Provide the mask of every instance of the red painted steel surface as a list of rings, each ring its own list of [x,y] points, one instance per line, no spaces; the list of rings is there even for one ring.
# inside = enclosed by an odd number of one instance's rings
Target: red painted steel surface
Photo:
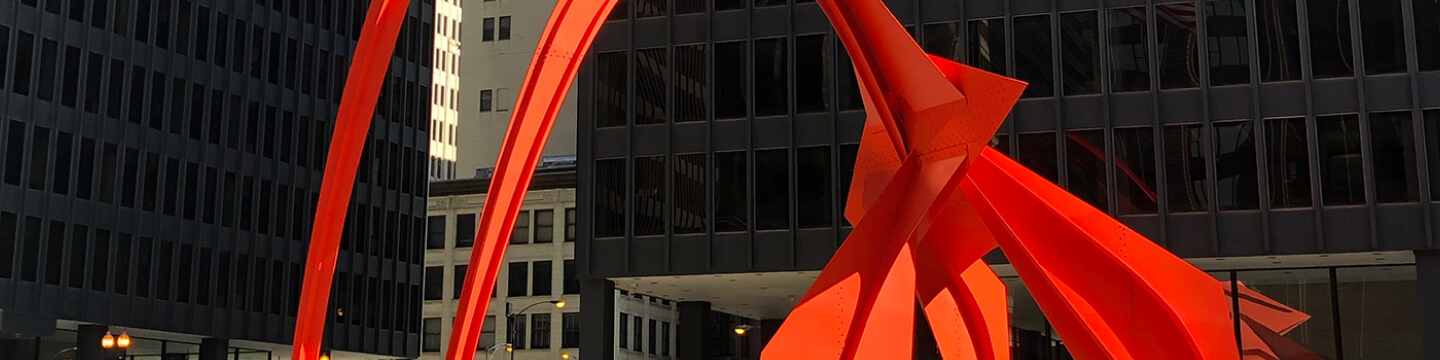
[[[296,360],[310,360],[318,358],[327,317],[328,304],[340,239],[355,180],[360,154],[364,146],[376,103],[410,0],[372,0],[349,71],[335,126],[314,221],[297,316],[292,354]]]
[[[539,43],[518,98],[486,197],[476,232],[477,243],[470,260],[470,268],[478,270],[467,273],[447,353],[448,359],[473,359],[478,345],[486,312],[513,226],[554,121],[586,52],[617,0],[560,0],[552,14]]]

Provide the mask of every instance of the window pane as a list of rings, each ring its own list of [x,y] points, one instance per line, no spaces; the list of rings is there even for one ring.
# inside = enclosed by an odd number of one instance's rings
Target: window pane
[[[942,22],[936,23],[926,24],[922,26],[922,38],[921,43],[923,50],[927,53],[953,60],[958,61],[960,60],[962,42],[959,31],[959,22]]]
[[[1414,315],[1421,312],[1422,303],[1418,297],[1417,274],[1415,266],[1337,268],[1335,272],[1337,297],[1341,315],[1340,321],[1344,355],[1348,359],[1401,359],[1422,358],[1423,347],[1421,317]]]
[[[1433,71],[1440,70],[1440,21],[1433,21],[1440,18],[1440,0],[1412,0],[1413,14],[1412,21],[1415,27],[1417,48],[1417,63],[1420,71]],[[0,55],[3,55],[3,50],[0,50]],[[3,66],[3,61],[0,61],[0,66]]]
[[[1371,156],[1373,160],[1373,176],[1375,183],[1377,203],[1413,202],[1418,201],[1418,178],[1415,160],[1414,131],[1411,112],[1407,111],[1370,113],[1371,137]]]
[[[546,349],[550,347],[550,314],[532,314],[530,317],[531,323],[530,348],[535,349]]]
[[[1259,209],[1258,176],[1256,160],[1255,130],[1253,121],[1218,121],[1213,123],[1213,141],[1215,154],[1214,159],[1216,173],[1215,184],[1218,209],[1223,210],[1244,210]]]
[[[427,249],[445,249],[445,216],[429,216],[427,223]]]
[[[833,224],[833,215],[832,208],[834,188],[832,172],[831,147],[827,146],[800,147],[796,150],[797,194],[797,204],[799,228],[830,228]]]
[[[576,260],[570,259],[572,260],[564,260],[563,265],[563,294],[570,295],[580,293],[580,286],[576,264]]]
[[[716,11],[744,9],[746,5],[744,0],[713,0]]]
[[[17,215],[12,213],[5,212],[0,214],[0,278],[11,278],[13,275],[13,266],[15,255],[15,248],[18,238],[17,230],[19,229]]]
[[[1067,187],[1069,192],[1103,212],[1109,212],[1108,195],[1108,175],[1106,169],[1105,137],[1104,130],[1097,129],[1093,130],[1073,130],[1065,132]]]
[[[509,40],[511,37],[511,16],[503,16],[498,18],[498,25],[497,40]]]
[[[1358,116],[1353,114],[1317,116],[1316,120],[1317,128],[1320,174],[1322,189],[1322,202],[1325,206],[1360,204],[1365,202],[1360,130]]]
[[[1307,2],[1310,53],[1314,77],[1319,78],[1350,76],[1354,75],[1348,1],[1344,0],[1312,0]]]
[[[524,262],[512,262],[508,264],[508,291],[506,296],[510,297],[523,296],[527,296],[528,274],[528,264]]]
[[[838,54],[836,70],[837,68],[838,110],[842,111],[863,109],[863,101],[860,94],[858,81],[854,66],[844,46],[837,47]]]
[[[58,45],[55,41],[48,39],[43,39],[42,44],[39,67],[38,92],[37,97],[41,100],[48,101],[52,101],[54,97],[58,62],[57,57]]]
[[[1310,166],[1308,156],[1308,133],[1305,118],[1267,119],[1266,137],[1268,161],[1266,163],[1270,185],[1271,207],[1275,208],[1312,207],[1310,176]]]
[[[443,286],[444,282],[443,267],[435,266],[431,267],[426,267],[425,272],[424,295],[426,300],[440,300],[443,296]]]
[[[1112,88],[1114,92],[1145,91],[1150,89],[1146,16],[1145,6],[1110,9],[1109,14],[1110,27],[1109,32]]]
[[[666,15],[666,5],[668,1],[664,0],[634,0],[636,16],[638,18],[656,17]]]
[[[571,242],[575,241],[577,217],[577,212],[575,208],[567,208],[565,212],[565,235],[564,242]]]
[[[1207,40],[1210,77],[1210,85],[1216,86],[1250,83],[1247,23],[1246,17],[1247,7],[1245,0],[1219,0],[1205,2]]]
[[[747,46],[744,41],[715,43],[715,82],[714,86],[715,110],[715,119],[722,119],[743,118],[747,116],[746,90],[748,77],[746,73]]]
[[[657,124],[665,122],[665,104],[666,74],[669,70],[666,60],[665,48],[636,49],[634,59],[635,78],[634,123],[638,125],[643,124]]]
[[[1098,25],[1096,11],[1083,11],[1061,14],[1061,55],[1063,95],[1098,94],[1101,86],[1100,71]]]
[[[706,190],[706,167],[705,154],[699,154],[674,155],[673,182],[674,196],[673,233],[678,234],[703,233],[706,229],[705,224],[707,203]]]
[[[596,127],[605,127],[622,126],[626,125],[627,93],[627,72],[626,53],[622,51],[599,53],[596,68],[598,72],[596,95],[597,108],[596,121]],[[488,103],[488,100],[481,103]]]
[[[595,203],[594,236],[598,238],[625,236],[625,197],[626,191],[625,182],[626,176],[624,159],[607,159],[596,161],[594,198]]]
[[[632,199],[633,213],[633,230],[635,236],[654,235],[664,234],[665,174],[665,158],[661,156],[650,156],[648,157],[636,157],[634,170],[635,194]]]
[[[970,65],[980,69],[1003,75],[1008,75],[1006,56],[1005,20],[1002,18],[992,19],[972,20],[968,22],[969,36],[967,51],[967,57]]]
[[[520,211],[517,215],[510,239],[509,244],[526,244],[530,243],[530,236],[529,232],[530,228],[530,211]]]
[[[491,17],[492,18],[484,18],[482,21],[482,41],[494,41],[495,29],[495,18]]]
[[[30,168],[29,172],[30,176],[29,187],[36,190],[44,190],[46,187],[48,162],[46,160],[51,158],[50,153],[50,134],[49,130],[43,127],[36,126],[32,135],[31,150],[29,156],[30,160]]]
[[[1205,162],[1202,124],[1176,124],[1162,127],[1165,165],[1165,179],[1168,191],[1167,200],[1169,207],[1169,212],[1174,213],[1208,211],[1205,192]]]
[[[702,13],[706,11],[707,7],[707,0],[676,0],[675,8],[675,14],[687,14]]]
[[[17,37],[14,58],[14,71],[11,80],[12,91],[17,94],[22,95],[30,95],[31,72],[33,64],[34,36],[30,33],[23,31],[19,31]]]
[[[723,232],[743,231],[748,230],[748,201],[749,197],[748,192],[748,167],[745,151],[734,151],[732,152],[715,152],[714,157],[715,162],[713,171],[715,212],[714,231]]]
[[[788,229],[790,212],[789,205],[789,162],[787,149],[755,150],[755,165],[756,230],[775,230]]]
[[[1155,7],[1158,24],[1156,31],[1157,37],[1156,41],[1161,89],[1187,88],[1199,86],[1197,30],[1194,21],[1195,9],[1193,4],[1164,4]]]
[[[787,42],[785,38],[755,39],[755,67],[754,71],[755,81],[755,116],[766,116],[783,115],[788,113],[788,79]]]
[[[578,348],[580,340],[580,313],[566,313],[562,315],[562,348]]]
[[[831,46],[829,34],[808,35],[796,36],[796,43],[796,105],[798,113],[812,113],[829,111],[831,80],[830,46]]]
[[[552,294],[552,279],[553,267],[551,261],[538,261],[533,263],[533,274],[532,296],[547,296]]]
[[[476,214],[460,214],[456,216],[456,247],[473,247],[475,235],[477,230],[477,225]],[[442,220],[440,231],[444,231],[444,225]]]
[[[1325,359],[1334,359],[1335,332],[1331,299],[1329,270],[1325,269],[1243,271],[1235,273],[1241,287],[1239,305],[1243,320],[1251,313],[1256,317],[1276,314],[1280,312],[1290,313],[1295,312],[1309,316],[1308,320],[1301,322],[1284,334],[1284,338],[1293,342],[1301,348],[1296,351],[1308,350]],[[1243,337],[1242,347],[1246,349],[1265,349],[1271,347],[1259,337]]]
[[[1405,72],[1407,67],[1404,24],[1402,8],[1402,0],[1367,0],[1359,2],[1360,10],[1361,30],[1365,59],[1366,75]],[[1434,17],[1426,22],[1434,22]]]
[[[1018,162],[1043,177],[1053,182],[1058,182],[1058,162],[1056,157],[1057,147],[1054,132],[1042,132],[1038,133],[1031,133],[1019,134],[1018,139],[1019,151],[1016,157]]]
[[[1440,109],[1432,109],[1423,111],[1424,124],[1425,126],[1425,143],[1427,155],[1428,168],[1430,174],[1440,174]],[[1430,176],[1431,201],[1440,201],[1440,176]]]
[[[423,318],[424,335],[424,347],[423,351],[428,352],[437,352],[441,350],[441,318]]]
[[[552,243],[554,236],[554,210],[535,210],[535,243]]]
[[[839,172],[840,205],[842,226],[851,226],[850,221],[844,216],[848,205],[849,196],[854,175],[855,161],[858,156],[858,144],[841,144],[838,149],[837,160],[840,167]]]
[[[675,93],[675,101],[674,122],[704,121],[708,115],[707,97],[708,83],[706,62],[707,58],[706,48],[704,44],[684,45],[675,47],[676,77],[673,88]]]
[[[1048,97],[1053,95],[1054,76],[1053,63],[1053,51],[1051,31],[1051,17],[1047,15],[1014,17],[1015,71],[1015,78],[1030,83],[1025,89],[1022,97]]]

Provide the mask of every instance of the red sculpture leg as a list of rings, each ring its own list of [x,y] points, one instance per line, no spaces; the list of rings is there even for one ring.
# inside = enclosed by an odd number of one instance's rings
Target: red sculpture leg
[[[473,359],[478,345],[486,312],[513,226],[556,116],[586,52],[617,0],[561,0],[557,5],[544,31],[520,92],[480,217],[476,235],[477,243],[470,260],[472,272],[467,273],[447,353],[448,359]]]
[[[296,360],[310,360],[318,357],[327,317],[328,299],[331,289],[340,238],[355,179],[358,162],[370,127],[374,109],[408,5],[410,0],[373,0],[371,4],[349,71],[336,122],[334,135],[331,142],[310,242],[296,323],[292,355]]]
[[[922,231],[927,234],[917,248],[915,255],[917,266],[917,295],[923,306],[943,358],[950,359],[1004,360],[1010,358],[1008,299],[1005,286],[981,258],[996,247],[995,241],[965,196],[958,194],[953,196],[943,214]]]
[[[964,192],[973,199],[980,214],[1045,313],[1078,359],[1235,359],[1238,355],[1233,333],[1229,303],[1220,282],[996,151],[987,149],[969,171]]]

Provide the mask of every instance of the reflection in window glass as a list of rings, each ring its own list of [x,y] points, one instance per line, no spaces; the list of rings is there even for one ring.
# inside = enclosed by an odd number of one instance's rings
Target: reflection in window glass
[[[863,102],[860,94],[858,81],[856,77],[854,66],[844,46],[838,46],[837,70],[838,110],[844,111],[849,110],[863,110]]]
[[[828,228],[832,226],[833,222],[832,206],[833,196],[832,166],[829,146],[800,147],[796,151],[797,192],[798,228]]]
[[[823,34],[796,36],[796,54],[795,74],[797,113],[812,113],[829,111],[831,81],[830,52],[829,33]]]
[[[1259,205],[1257,159],[1255,139],[1255,123],[1248,120],[1241,121],[1218,121],[1213,123],[1213,137],[1215,174],[1215,187],[1218,209],[1223,210],[1245,210],[1258,209]]]
[[[1256,0],[1255,4],[1257,11],[1255,18],[1257,25],[1257,46],[1259,53],[1259,72],[1263,82],[1299,80],[1302,74],[1300,54],[1300,42],[1296,0]]]
[[[634,123],[638,125],[645,124],[659,124],[665,122],[665,102],[666,75],[669,71],[666,61],[665,48],[649,48],[635,50],[634,62],[635,76]]]
[[[838,174],[840,182],[840,207],[842,215],[841,220],[843,226],[851,226],[851,222],[843,216],[847,208],[848,198],[850,191],[850,186],[853,179],[855,162],[858,152],[858,144],[843,144],[838,147],[838,163],[841,167]]]
[[[1310,54],[1314,78],[1328,78],[1354,75],[1348,0],[1313,0],[1307,2]]]
[[[1219,0],[1205,2],[1206,15],[1208,58],[1210,69],[1210,85],[1216,86],[1250,83],[1248,41],[1246,17],[1247,7],[1245,0]]]
[[[1304,118],[1266,119],[1266,153],[1268,157],[1266,164],[1272,208],[1312,207],[1311,194],[1307,126]]]
[[[1155,6],[1156,16],[1158,22],[1156,32],[1157,37],[1156,41],[1160,83],[1162,89],[1188,88],[1199,86],[1199,67],[1197,38],[1198,34],[1193,18],[1194,8],[1193,4],[1167,4]]]
[[[629,11],[628,4],[630,0],[616,0],[616,4],[614,5],[612,10],[607,20],[619,20],[628,19],[629,15]]]
[[[989,146],[1008,157],[1011,153],[1010,148],[1010,136],[1007,134],[995,134],[989,143]]]
[[[677,0],[675,4],[675,14],[687,14],[702,13],[706,11],[707,3],[709,1],[703,0]]]
[[[1064,13],[1060,15],[1061,55],[1063,94],[1067,95],[1098,94],[1101,86],[1099,60],[1098,25],[1096,11],[1082,11],[1080,12]]]
[[[1362,40],[1364,50],[1365,72],[1368,75],[1405,72],[1407,65],[1405,34],[1402,7],[1402,0],[1368,0],[1359,2]],[[1431,18],[1426,22],[1434,22],[1436,18]]]
[[[12,91],[17,94],[22,95],[30,95],[31,72],[33,64],[34,42],[34,35],[23,30],[18,32],[15,49],[14,62],[14,71],[11,80]]]
[[[1065,132],[1066,169],[1068,188],[1069,192],[1103,212],[1109,212],[1108,195],[1108,174],[1106,170],[1105,135],[1103,129],[1092,130],[1071,130]]]
[[[1319,171],[1323,203],[1327,206],[1360,204],[1365,202],[1360,130],[1358,116],[1354,114],[1316,116]]]
[[[674,122],[683,122],[702,121],[706,119],[708,108],[706,100],[707,93],[706,58],[705,44],[697,44],[695,45],[683,45],[675,47],[676,78],[673,84],[675,104]]]
[[[937,23],[926,24],[922,26],[922,39],[921,43],[923,50],[927,53],[953,60],[960,61],[961,41],[959,30],[959,22],[941,22]]]
[[[1048,97],[1053,95],[1054,79],[1053,62],[1053,50],[1051,32],[1051,19],[1048,14],[1031,16],[1015,17],[1013,25],[1014,31],[1015,75],[1017,79],[1028,82],[1028,86],[1024,90],[1022,97]]]
[[[746,104],[748,77],[746,73],[747,55],[747,47],[744,41],[715,43],[715,82],[714,86],[715,114],[716,119],[744,118],[747,114]]]
[[[1165,179],[1168,191],[1167,198],[1170,213],[1195,212],[1208,210],[1205,192],[1205,163],[1203,135],[1203,124],[1183,124],[1167,125],[1163,127],[1163,138],[1165,169]]]
[[[596,238],[624,236],[625,204],[626,191],[625,182],[626,176],[624,159],[603,159],[596,161],[594,182],[595,222],[594,229]]]
[[[1418,67],[1420,71],[1431,71],[1440,70],[1440,22],[1433,19],[1440,19],[1440,0],[1412,0],[1413,23],[1415,31]],[[0,50],[0,55],[3,55],[3,50]],[[3,61],[0,61],[0,66],[3,66]],[[0,40],[1,45],[4,40]]]
[[[1421,312],[1416,268],[1412,266],[1372,267],[1336,268],[1335,273],[1337,306],[1341,309],[1340,323],[1342,327],[1343,354],[1346,359],[1421,359],[1423,346],[1421,318],[1414,315]]]
[[[1254,321],[1261,316],[1272,314],[1277,310],[1295,310],[1310,317],[1294,327],[1283,336],[1303,348],[1295,350],[1307,350],[1324,359],[1335,359],[1335,347],[1334,310],[1331,301],[1330,275],[1328,269],[1300,269],[1290,270],[1241,271],[1236,273],[1241,289],[1239,304],[1242,321]],[[1272,348],[1260,337],[1242,337],[1242,347],[1246,349],[1257,349]],[[1256,314],[1248,318],[1246,314]]]
[[[1427,155],[1428,169],[1430,174],[1437,174],[1430,176],[1431,201],[1440,201],[1440,176],[1435,176],[1440,174],[1440,140],[1440,121],[1440,109],[1432,109],[1423,111],[1423,120],[1425,128],[1425,143]]]
[[[706,169],[705,154],[686,154],[674,156],[673,181],[674,196],[673,233],[678,234],[701,233],[705,231],[706,187]]]
[[[713,0],[714,6],[716,11],[732,10],[743,9],[745,8],[745,1],[741,0]]]
[[[1041,132],[1018,134],[1018,153],[1015,159],[1021,164],[1043,177],[1053,182],[1058,182],[1058,163],[1056,158],[1057,146],[1054,132]]]
[[[754,6],[757,7],[777,6],[785,5],[787,1],[783,0],[754,0]]]
[[[530,243],[530,211],[520,211],[517,215],[510,239],[510,244],[526,244]]]
[[[790,167],[787,149],[755,150],[755,168],[756,230],[780,230],[789,228],[789,171]]]
[[[786,44],[786,38],[755,39],[755,67],[754,71],[755,81],[755,116],[766,116],[783,115],[788,113],[788,66]]]
[[[744,231],[748,229],[748,201],[750,197],[748,193],[748,177],[746,152],[742,151],[716,152],[714,156],[714,168],[712,173],[714,186],[715,217],[714,222],[715,232],[721,232]]]
[[[1415,160],[1416,154],[1411,112],[1407,111],[1370,113],[1371,156],[1373,160],[1373,168],[1377,203],[1410,202],[1418,201],[1418,178]]]
[[[622,126],[626,125],[627,93],[626,87],[627,75],[626,53],[622,51],[601,53],[598,56],[596,68],[598,73],[596,96],[597,108],[596,121],[597,127],[607,127]],[[482,104],[489,102],[482,100]]]
[[[632,219],[634,236],[650,235],[659,235],[664,233],[664,221],[665,187],[664,183],[665,167],[664,157],[660,156],[634,157],[634,172],[635,194],[632,199],[633,215]]]
[[[968,23],[969,35],[967,50],[967,57],[970,65],[980,69],[1003,75],[1007,74],[1005,23],[1003,18],[992,19],[972,20]]]
[[[1150,89],[1149,76],[1146,12],[1144,6],[1122,8],[1109,10],[1109,52],[1111,63],[1111,79],[1114,92],[1143,91]]]
[[[666,10],[667,0],[635,0],[635,9],[637,18],[657,17],[666,15]]]

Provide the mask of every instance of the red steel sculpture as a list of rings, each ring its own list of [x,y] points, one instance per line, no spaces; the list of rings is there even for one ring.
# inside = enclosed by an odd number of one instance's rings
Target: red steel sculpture
[[[818,0],[852,57],[868,115],[845,216],[857,226],[763,352],[763,359],[881,359],[910,357],[915,301],[922,303],[944,356],[950,359],[1009,359],[1007,290],[980,257],[998,247],[1004,252],[1072,353],[1080,359],[1239,359],[1224,285],[986,145],[1022,92],[1023,83],[924,53],[880,0]],[[447,358],[473,359],[483,319],[515,218],[555,116],[588,48],[617,0],[560,0],[545,31],[522,88],[482,213],[471,263],[483,271],[468,272]],[[350,75],[323,184],[296,333],[295,358],[311,360],[317,355],[339,235],[364,135],[390,48],[376,49],[377,44],[393,44],[406,0],[374,1]]]

